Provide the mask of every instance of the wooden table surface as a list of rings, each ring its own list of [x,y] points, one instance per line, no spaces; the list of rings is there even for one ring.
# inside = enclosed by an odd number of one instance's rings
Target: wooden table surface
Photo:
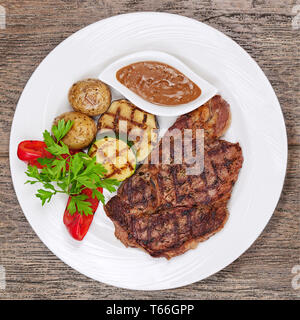
[[[185,0],[172,1],[152,0],[101,0],[60,0],[0,0],[0,4],[6,8],[6,29],[0,29],[0,204],[0,263],[6,270],[6,290],[0,290],[0,299],[174,299],[300,299],[300,290],[292,289],[292,267],[300,264],[299,219],[300,162],[299,51],[300,18],[295,17],[298,11],[300,16],[300,1],[269,0]],[[229,36],[245,49],[258,63],[269,79],[279,99],[286,122],[289,145],[289,156],[286,180],[280,200],[271,220],[261,235],[246,253],[225,269],[203,281],[177,289],[153,292],[124,290],[94,281],[70,268],[49,251],[36,235],[22,213],[13,188],[10,174],[8,149],[10,129],[17,102],[26,83],[32,73],[46,55],[63,40],[74,32],[91,23],[110,16],[136,11],[161,11],[184,15],[206,23]]]

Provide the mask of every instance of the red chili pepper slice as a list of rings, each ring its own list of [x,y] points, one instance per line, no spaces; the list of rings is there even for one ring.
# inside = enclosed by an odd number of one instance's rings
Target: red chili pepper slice
[[[27,162],[28,164],[38,166],[36,167],[41,168],[44,167],[40,165],[37,160],[39,158],[51,158],[54,156],[46,150],[47,146],[46,145],[43,141],[31,140],[26,140],[19,143],[17,153],[18,158],[23,161]]]
[[[64,214],[63,221],[66,227],[73,238],[80,241],[83,239],[88,231],[94,217],[94,215],[95,214],[86,216],[87,215],[82,215],[78,212],[76,211],[72,216],[67,209],[68,206],[71,199],[70,195]],[[99,201],[96,197],[92,199],[92,190],[90,189],[84,189],[81,193],[81,194],[85,194],[89,197],[84,201],[89,201],[91,204],[92,209],[93,213],[95,213],[98,207]],[[103,190],[102,188],[98,188],[98,189],[101,193]]]
[[[26,162],[30,165],[32,166],[36,166],[40,169],[45,167],[38,163],[37,159],[40,158],[53,158],[54,156],[46,150],[47,146],[46,146],[45,142],[36,140],[26,140],[19,143],[17,153],[19,159]],[[70,150],[70,154],[73,155],[77,153],[83,151],[81,150]],[[61,155],[64,159],[68,157],[67,153],[66,155]],[[68,168],[68,163],[67,165],[67,170]]]

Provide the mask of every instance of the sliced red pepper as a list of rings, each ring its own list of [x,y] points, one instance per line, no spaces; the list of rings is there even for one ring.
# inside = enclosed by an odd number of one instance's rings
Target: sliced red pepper
[[[26,140],[19,143],[17,153],[19,159],[26,162],[30,165],[32,166],[36,166],[40,169],[44,167],[36,160],[39,158],[53,158],[54,156],[46,150],[47,146],[46,146],[45,142],[36,140]],[[70,154],[73,155],[77,153],[83,151],[81,150],[70,150]],[[61,156],[64,158],[65,159],[69,156],[66,154]],[[68,163],[67,165],[67,170],[68,168]]]
[[[43,141],[31,140],[26,140],[19,143],[17,153],[19,159],[28,163],[28,164],[37,166],[38,168],[42,168],[43,166],[38,163],[37,159],[40,158],[51,158],[54,156],[46,150],[47,146],[46,145]]]
[[[64,214],[63,221],[66,227],[73,238],[80,241],[83,239],[88,231],[94,217],[94,213],[95,213],[98,207],[99,201],[96,197],[94,199],[92,196],[92,190],[90,189],[85,189],[80,193],[88,196],[88,198],[84,201],[87,201],[91,203],[92,211],[93,211],[93,215],[81,215],[77,210],[72,216],[67,209],[70,201],[71,199],[71,195],[69,198]],[[103,190],[102,188],[98,188],[98,191],[102,192]]]

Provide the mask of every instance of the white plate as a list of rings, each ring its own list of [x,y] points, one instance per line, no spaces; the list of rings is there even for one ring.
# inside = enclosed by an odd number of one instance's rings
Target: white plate
[[[215,29],[191,19],[171,14],[147,12],[122,15],[99,21],[79,31],[64,41],[48,55],[36,70],[26,85],[18,104],[12,126],[10,145],[10,161],[12,178],[17,196],[25,216],[37,234],[49,249],[68,265],[89,277],[108,284],[125,288],[147,290],[175,288],[201,280],[217,272],[234,261],[254,242],[268,222],[275,208],[282,189],[286,169],[287,155],[287,139],[284,121],[279,103],[269,82],[260,68],[242,48],[229,38]],[[229,204],[230,217],[223,230],[205,242],[199,244],[198,248],[168,261],[163,258],[155,259],[138,249],[124,247],[122,243],[114,237],[114,226],[99,207],[89,233],[82,242],[78,242],[69,237],[62,220],[67,198],[63,196],[58,197],[49,204],[42,208],[39,200],[33,196],[34,190],[33,186],[25,185],[25,165],[17,159],[16,153],[18,142],[27,139],[41,139],[43,130],[50,127],[54,117],[70,108],[67,99],[67,91],[74,81],[88,77],[97,77],[106,66],[124,55],[144,50],[156,50],[169,53],[177,57],[193,70],[214,85],[231,106],[232,116],[232,123],[225,137],[229,141],[239,141],[242,147],[245,160]]]
[[[168,117],[173,116],[178,116],[184,114],[193,110],[207,102],[210,99],[217,93],[217,89],[209,83],[198,74],[197,74],[178,59],[171,55],[160,51],[149,50],[147,51],[141,51],[125,56],[109,65],[99,74],[99,79],[111,86],[140,108],[148,112],[156,115]],[[196,99],[188,103],[171,107],[167,106],[160,106],[149,102],[140,97],[117,80],[116,75],[117,71],[121,68],[136,62],[140,62],[141,61],[156,61],[168,64],[181,72],[196,84],[201,90],[201,95]]]

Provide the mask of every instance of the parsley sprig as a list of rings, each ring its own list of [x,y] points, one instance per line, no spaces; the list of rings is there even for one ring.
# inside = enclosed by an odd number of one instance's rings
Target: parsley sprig
[[[63,143],[62,139],[69,131],[74,123],[71,121],[65,122],[63,118],[58,123],[52,127],[53,138],[46,129],[43,134],[44,140],[47,147],[47,151],[54,156],[50,158],[38,158],[37,161],[44,167],[40,170],[35,166],[28,165],[26,175],[33,180],[28,180],[24,183],[34,184],[38,183],[42,184],[42,188],[37,190],[36,197],[41,199],[43,205],[51,200],[54,195],[58,193],[64,193],[70,195],[71,199],[68,206],[68,210],[72,216],[77,211],[83,215],[93,215],[91,202],[85,200],[89,197],[81,192],[87,188],[92,190],[92,197],[104,203],[104,196],[97,188],[104,188],[111,192],[115,191],[115,187],[119,185],[119,181],[115,179],[103,179],[106,170],[102,165],[96,162],[96,157],[92,158],[83,152],[71,153],[67,145]]]

